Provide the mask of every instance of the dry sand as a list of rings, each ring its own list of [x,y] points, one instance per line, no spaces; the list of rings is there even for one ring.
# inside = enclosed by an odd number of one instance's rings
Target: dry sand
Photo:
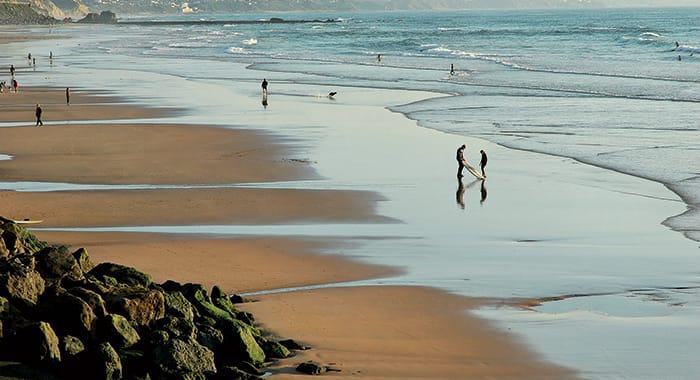
[[[298,339],[314,348],[274,365],[275,378],[300,378],[292,370],[297,363],[310,358],[343,370],[330,376],[369,379],[477,379],[574,379],[574,373],[546,364],[508,334],[491,327],[487,322],[464,314],[481,302],[418,287],[356,287],[330,288],[256,296],[259,301],[242,307],[255,313],[260,324],[281,337]],[[12,121],[20,115],[30,114],[24,127],[0,128],[0,153],[15,156],[11,161],[0,161],[0,181],[43,181],[94,184],[151,184],[232,183],[270,181],[311,177],[310,167],[288,155],[288,148],[266,136],[247,131],[199,126],[141,124],[54,124],[79,114],[81,120],[95,120],[126,115],[157,116],[162,111],[119,104],[96,106],[77,100],[70,107],[60,103],[60,89],[26,89],[21,94],[3,94],[0,122]],[[48,192],[44,193],[0,191],[1,216],[45,219],[45,226],[79,227],[105,225],[130,226],[174,224],[253,223],[289,223],[302,220],[377,221],[372,211],[377,195],[362,192],[261,189],[210,188]],[[40,239],[87,248],[95,262],[111,261],[133,266],[153,275],[156,281],[200,282],[208,285],[219,284],[229,293],[329,283],[386,276],[396,272],[391,269],[364,265],[334,256],[319,255],[323,250],[342,249],[342,244],[275,237],[255,238],[215,238],[204,236],[173,236],[154,234],[35,231]],[[45,127],[26,127],[33,124],[33,103],[45,103]],[[4,101],[10,96],[16,103]]]

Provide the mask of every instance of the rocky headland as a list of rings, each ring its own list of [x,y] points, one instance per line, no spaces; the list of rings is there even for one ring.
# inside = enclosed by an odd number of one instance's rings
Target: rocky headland
[[[280,341],[272,339],[254,326],[253,315],[235,309],[234,303],[244,301],[241,297],[228,295],[215,285],[209,293],[202,285],[193,283],[181,284],[170,280],[160,284],[154,283],[150,275],[129,267],[113,263],[93,264],[86,249],[80,248],[75,250],[41,241],[21,225],[0,216],[0,377],[59,379],[243,379],[259,379],[264,366],[272,360],[290,356],[290,350],[303,348],[292,340]]]

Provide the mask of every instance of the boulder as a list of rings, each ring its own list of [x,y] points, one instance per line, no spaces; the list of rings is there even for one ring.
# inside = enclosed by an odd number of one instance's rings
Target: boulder
[[[170,316],[165,316],[165,317],[157,320],[152,323],[152,327],[155,329],[167,332],[169,337],[176,338],[187,341],[195,339],[197,332],[193,321],[187,319]]]
[[[224,342],[220,350],[223,356],[223,362],[228,365],[235,365],[240,362],[249,362],[257,366],[263,365],[266,358],[265,353],[256,340],[260,334],[255,328],[237,320],[221,320],[217,326],[222,332],[224,336]]]
[[[110,314],[97,320],[97,337],[99,341],[107,341],[116,349],[128,348],[134,345],[140,340],[140,336],[125,317],[117,314]]]
[[[60,348],[62,355],[62,357],[67,358],[74,357],[84,351],[85,347],[82,341],[78,338],[73,336],[67,335],[62,338],[60,342]]]
[[[101,263],[88,272],[92,276],[103,282],[108,283],[110,282],[108,278],[116,280],[118,284],[129,286],[141,286],[145,288],[149,287],[152,283],[152,279],[150,275],[141,272],[133,268],[118,264],[110,263]]]
[[[326,367],[316,362],[312,361],[308,361],[299,364],[296,368],[297,371],[303,373],[311,375],[318,375],[322,374],[326,372]]]
[[[230,296],[223,291],[219,286],[213,286],[211,294],[211,300],[214,305],[219,308],[226,311],[230,314],[236,319],[241,320],[248,324],[254,324],[254,319],[252,315],[248,313],[237,310],[234,305]]]
[[[69,369],[72,378],[89,380],[121,380],[123,371],[121,360],[116,350],[110,344],[105,342],[97,345],[94,349],[83,351],[79,356],[79,364]]]
[[[227,310],[216,307],[208,295],[206,289],[200,284],[193,284],[186,284],[182,287],[182,291],[188,301],[190,301],[197,311],[199,315],[213,319],[216,321],[225,320],[234,321],[236,316]]]
[[[89,338],[93,330],[97,317],[90,306],[80,298],[63,290],[56,290],[44,296],[40,305],[41,314],[45,320],[49,321],[56,331],[62,336],[71,335],[84,339]]]
[[[83,300],[90,306],[97,317],[103,317],[108,314],[106,308],[105,302],[102,297],[98,293],[88,289],[80,287],[74,287],[67,290],[67,292]]]
[[[19,361],[30,364],[35,363],[53,364],[61,361],[61,356],[58,337],[52,328],[49,323],[41,321],[31,324],[17,331],[17,335],[14,338],[14,353]]]
[[[171,339],[156,347],[153,351],[153,360],[158,372],[165,378],[178,376],[178,378],[199,378],[207,376],[213,376],[216,372],[216,367],[214,361],[214,353],[210,350],[193,340],[186,341],[179,339]]]
[[[263,380],[263,378],[259,376],[252,374],[246,372],[236,367],[226,366],[219,369],[216,376],[211,379],[216,380]]]
[[[86,273],[93,269],[95,266],[93,262],[92,262],[86,249],[82,248],[78,248],[73,254],[76,261],[83,272]]]
[[[191,302],[187,300],[183,294],[179,291],[172,291],[164,294],[165,298],[166,313],[172,316],[182,318],[193,321],[196,313],[195,309]]]
[[[145,326],[153,321],[164,317],[165,313],[165,297],[161,291],[154,289],[150,290],[138,287],[119,290],[118,292],[106,294],[104,297],[107,305],[108,312],[123,315],[132,323]]]
[[[36,253],[34,256],[36,260],[36,269],[43,277],[49,285],[59,283],[65,277],[71,281],[79,281],[84,278],[83,272],[74,256],[70,253],[66,247],[47,247]]]
[[[0,296],[6,297],[13,301],[18,301],[32,306],[36,304],[45,290],[45,282],[40,273],[35,270],[35,263],[33,257],[17,258],[0,261]]]
[[[197,341],[208,348],[215,352],[219,350],[224,341],[224,337],[223,333],[219,330],[209,325],[203,324],[197,326]]]
[[[25,254],[32,254],[49,245],[39,240],[25,228],[6,218],[0,217],[0,257],[6,257],[11,258]]]
[[[260,346],[264,352],[267,358],[273,358],[280,359],[289,357],[291,353],[285,346],[280,343],[276,341],[263,338],[258,338],[257,341]]]

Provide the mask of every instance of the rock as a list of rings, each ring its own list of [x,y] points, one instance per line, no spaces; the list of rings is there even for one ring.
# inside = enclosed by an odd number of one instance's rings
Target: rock
[[[237,367],[226,366],[219,369],[216,376],[211,379],[216,380],[262,380],[263,378],[256,375],[245,372]]]
[[[318,375],[322,374],[326,372],[326,367],[316,362],[312,361],[308,361],[300,364],[296,367],[296,371],[307,374],[312,375]]]
[[[80,287],[74,287],[67,290],[67,292],[81,299],[87,303],[91,308],[97,317],[103,317],[108,314],[106,309],[105,302],[99,294],[91,290]]]
[[[132,323],[145,326],[153,321],[164,317],[165,313],[165,298],[162,292],[154,289],[150,290],[136,287],[120,290],[119,292],[107,294],[104,296],[107,306],[108,312],[119,314],[124,316]]]
[[[59,347],[59,339],[49,323],[43,322],[35,322],[19,330],[13,340],[15,341],[14,348],[14,353],[20,361],[27,363],[56,363],[61,361],[61,355]]]
[[[116,23],[117,21],[116,15],[110,11],[104,11],[99,14],[95,13],[89,13],[82,19],[77,22],[81,23]]]
[[[85,339],[90,337],[92,331],[97,318],[91,307],[83,300],[63,290],[55,290],[43,297],[40,306],[41,314],[45,320],[49,321],[56,331],[62,336],[70,335]]]
[[[79,354],[85,350],[85,347],[82,341],[78,338],[73,336],[67,335],[62,338],[60,342],[60,349],[63,357],[73,357]]]
[[[248,313],[243,312],[236,309],[230,297],[218,286],[213,286],[211,294],[211,300],[214,305],[220,309],[227,311],[231,315],[236,319],[241,320],[247,324],[253,325],[254,319],[252,315]]]
[[[178,339],[171,339],[154,349],[153,354],[153,361],[160,373],[166,377],[178,375],[181,378],[192,378],[200,375],[207,376],[213,376],[216,372],[216,367],[214,361],[214,353],[210,350],[193,340],[185,341]]]
[[[179,291],[174,291],[165,293],[165,299],[166,313],[175,317],[178,317],[193,321],[195,316],[196,311],[194,307],[191,302],[187,300],[183,294]]]
[[[87,350],[79,355],[79,359],[80,365],[70,369],[72,375],[71,378],[97,380],[121,380],[123,371],[121,360],[115,349],[108,343],[101,343],[93,350]]]
[[[234,365],[239,362],[246,361],[258,366],[263,364],[266,358],[265,353],[256,340],[260,333],[255,328],[237,320],[222,320],[217,325],[224,335],[224,343],[221,348],[227,361],[224,363]]]
[[[0,296],[7,297],[12,301],[17,301],[28,304],[31,306],[35,305],[45,290],[45,282],[40,273],[36,271],[33,257],[24,257],[22,258],[16,258],[9,260],[4,260],[0,262]]]
[[[291,339],[285,339],[287,340],[282,340],[278,342],[287,348],[287,349],[292,350],[305,350],[309,349],[309,348],[303,345],[302,345]]]
[[[59,283],[65,277],[71,281],[81,281],[84,277],[83,272],[74,256],[70,253],[66,247],[47,247],[36,253],[34,256],[36,260],[36,268],[46,281],[48,285]]]
[[[8,219],[0,217],[0,257],[12,258],[21,255],[32,254],[49,245],[39,240],[25,228]]]
[[[124,379],[135,380],[150,380],[151,378],[149,373],[150,367],[150,359],[143,351],[135,349],[119,350],[119,354],[122,365],[123,372],[122,374]]]
[[[197,326],[197,341],[201,344],[215,352],[219,350],[224,341],[224,337],[223,333],[219,330],[211,326],[204,324]]]
[[[131,347],[140,340],[140,336],[125,317],[117,314],[110,314],[102,318],[98,319],[97,328],[97,334],[98,340],[109,342],[114,348],[119,349]]]
[[[151,276],[143,273],[133,268],[118,264],[110,263],[101,263],[88,272],[92,276],[103,282],[109,283],[109,279],[105,278],[112,278],[116,280],[118,284],[129,286],[140,286],[148,289],[152,282]]]
[[[177,338],[186,341],[196,339],[196,329],[193,321],[187,319],[170,316],[165,316],[165,317],[157,320],[152,323],[152,327],[157,330],[166,331],[171,338]]]
[[[285,346],[276,341],[263,338],[259,338],[257,341],[264,352],[266,357],[280,359],[289,357],[291,353]]]
[[[92,270],[95,266],[93,262],[92,262],[86,249],[80,248],[74,252],[73,255],[76,261],[83,272],[86,273]]]

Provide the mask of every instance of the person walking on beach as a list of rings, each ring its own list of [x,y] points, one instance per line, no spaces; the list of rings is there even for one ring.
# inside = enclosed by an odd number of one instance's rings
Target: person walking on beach
[[[18,86],[19,88],[18,81],[16,79],[12,79],[12,80],[11,84],[14,91],[16,94],[18,91]]]
[[[454,75],[455,73],[454,66],[455,65],[451,64],[450,75]]]
[[[65,91],[66,100],[66,104],[69,105],[70,103],[70,89],[68,86]]]
[[[480,166],[480,167],[482,174],[483,177],[486,178],[485,172],[485,168],[487,164],[488,158],[486,153],[484,150],[480,150],[481,155]]]
[[[36,124],[35,126],[43,126],[43,122],[42,122],[41,118],[43,111],[40,105],[37,103],[35,108]]]
[[[262,84],[262,86],[263,96],[267,96],[268,90],[268,83],[266,79],[263,79]]]
[[[466,144],[462,144],[457,150],[456,155],[456,159],[458,163],[458,168],[457,177],[462,179],[463,175],[462,173],[465,166],[464,163],[465,159],[464,158],[464,152],[466,148]]]
[[[11,77],[14,78],[15,74],[15,69],[14,65],[11,65],[10,69]]]

